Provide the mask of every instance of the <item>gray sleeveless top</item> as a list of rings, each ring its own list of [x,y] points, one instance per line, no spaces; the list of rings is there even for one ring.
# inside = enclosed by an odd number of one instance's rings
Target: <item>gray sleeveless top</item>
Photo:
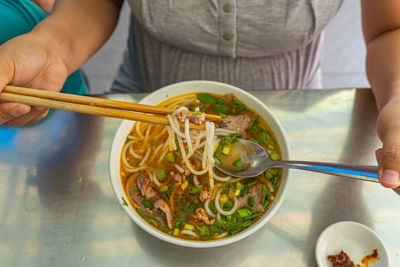
[[[122,63],[111,91],[122,92],[132,92],[151,91],[171,83],[188,80],[211,80],[225,82],[246,90],[320,88],[320,66],[322,39],[322,31],[340,7],[342,0],[177,0],[128,0],[133,13],[131,17],[130,35]]]

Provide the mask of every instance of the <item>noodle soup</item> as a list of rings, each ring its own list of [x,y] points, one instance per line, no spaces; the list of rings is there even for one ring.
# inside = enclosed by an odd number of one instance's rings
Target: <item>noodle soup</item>
[[[159,104],[176,110],[169,116],[170,126],[136,122],[125,142],[121,157],[121,178],[129,203],[148,224],[174,237],[193,240],[214,240],[233,235],[244,230],[256,222],[269,210],[277,195],[283,172],[279,169],[271,169],[260,175],[251,179],[239,179],[227,176],[213,167],[220,164],[222,159],[230,156],[229,145],[235,143],[240,138],[249,139],[260,144],[266,149],[273,160],[279,160],[281,156],[279,146],[273,133],[263,119],[247,107],[232,94],[222,96],[205,93],[191,93],[171,98]],[[217,123],[206,121],[204,113],[222,115],[222,121]],[[189,128],[190,123],[205,125],[204,130]],[[238,158],[232,161],[233,166],[240,167],[242,159]],[[180,122],[186,127],[180,129]]]

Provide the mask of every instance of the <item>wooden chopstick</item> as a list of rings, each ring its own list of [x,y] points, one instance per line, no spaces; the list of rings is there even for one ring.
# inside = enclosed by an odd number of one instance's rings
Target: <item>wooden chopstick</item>
[[[171,114],[174,110],[166,107],[156,106],[111,100],[93,97],[61,93],[46,91],[43,90],[26,88],[14,86],[6,86],[3,90],[3,92],[34,97],[46,99],[86,105],[100,107],[104,107],[116,109],[126,110],[146,113],[159,114]],[[206,120],[218,122],[222,121],[221,120],[221,116],[210,114],[206,114]]]

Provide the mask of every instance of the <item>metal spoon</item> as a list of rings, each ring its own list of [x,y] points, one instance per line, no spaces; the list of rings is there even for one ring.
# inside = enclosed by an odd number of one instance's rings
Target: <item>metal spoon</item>
[[[323,173],[345,177],[349,178],[375,182],[379,183],[378,176],[378,167],[376,166],[341,164],[317,162],[301,161],[279,161],[270,159],[268,153],[258,144],[249,140],[243,139],[239,139],[236,143],[230,145],[229,150],[234,152],[227,155],[221,155],[221,166],[214,166],[223,172],[232,176],[237,177],[249,178],[259,175],[268,169],[273,168],[291,168]],[[234,164],[236,160],[241,159],[241,164]]]

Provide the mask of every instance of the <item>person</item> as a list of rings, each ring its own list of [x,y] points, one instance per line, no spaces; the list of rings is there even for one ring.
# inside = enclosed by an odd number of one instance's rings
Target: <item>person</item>
[[[124,59],[112,88],[115,91],[145,92],[154,90],[164,85],[182,80],[201,79],[214,80],[229,83],[245,89],[295,89],[320,87],[320,60],[323,30],[342,4],[342,0],[323,0],[319,1],[303,0],[278,1],[268,0],[240,1],[182,1],[176,0],[162,1],[128,0],[132,10],[130,33]],[[10,84],[56,91],[60,90],[67,76],[85,63],[107,40],[116,26],[123,0],[58,0],[50,16],[43,20],[29,33],[13,38],[0,46],[0,88]],[[378,133],[384,147],[376,152],[379,168],[379,177],[382,185],[389,188],[397,188],[400,184],[400,48],[400,2],[393,0],[361,0],[363,27],[367,50],[366,71],[380,112],[378,119]],[[1,103],[0,108],[0,123],[18,126],[38,121],[47,111],[16,103]]]

